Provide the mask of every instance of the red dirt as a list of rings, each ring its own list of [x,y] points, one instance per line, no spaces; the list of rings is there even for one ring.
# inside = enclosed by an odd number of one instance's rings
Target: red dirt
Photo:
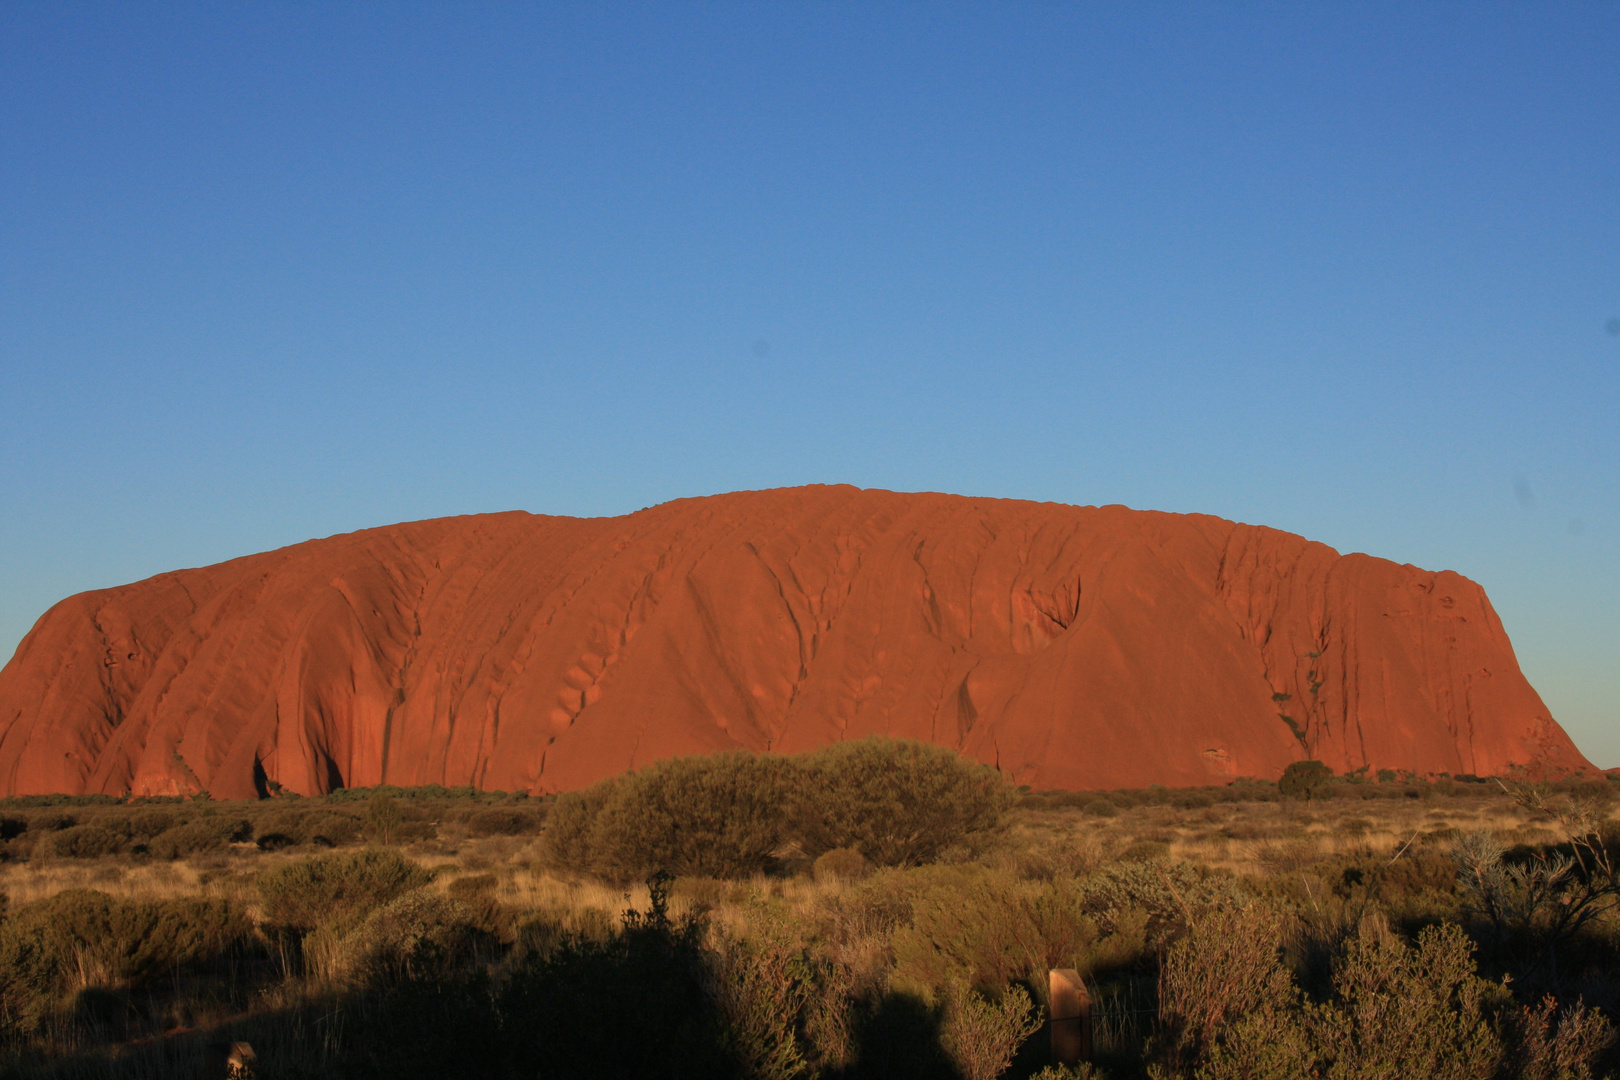
[[[576,519],[512,513],[421,521],[343,535],[66,599],[48,611],[0,674],[0,793],[92,792],[253,797],[269,780],[306,795],[342,786],[434,783],[537,792],[571,789],[662,757],[735,748],[791,752],[874,732],[946,743],[1037,789],[1221,783],[1239,776],[1276,778],[1291,760],[1315,756],[1341,772],[1365,766],[1433,773],[1587,772],[1591,769],[1524,678],[1484,590],[1464,577],[1336,551],[1287,533],[1202,516],[818,486],[681,500],[620,518]]]

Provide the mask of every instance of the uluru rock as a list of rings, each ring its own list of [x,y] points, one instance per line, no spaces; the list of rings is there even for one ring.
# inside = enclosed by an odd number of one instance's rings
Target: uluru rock
[[[435,783],[538,792],[572,789],[662,757],[737,748],[788,753],[874,733],[945,743],[1036,789],[1187,785],[1276,777],[1294,759],[1319,758],[1341,773],[1360,768],[1482,775],[1591,769],[1525,679],[1485,591],[1464,577],[1337,551],[1288,533],[1202,516],[818,486],[681,500],[618,518],[581,519],[510,513],[400,523],[67,598],[44,615],[0,674],[0,793],[209,793],[246,798],[277,786],[309,795],[342,786]]]

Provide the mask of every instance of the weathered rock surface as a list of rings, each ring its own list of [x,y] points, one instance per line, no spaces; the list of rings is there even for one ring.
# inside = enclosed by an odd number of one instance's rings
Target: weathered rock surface
[[[48,611],[0,674],[0,792],[254,795],[272,782],[305,794],[353,785],[438,783],[535,792],[570,789],[661,757],[741,747],[789,752],[876,732],[946,743],[1037,789],[1206,784],[1243,776],[1274,778],[1293,760],[1315,756],[1334,767],[1484,774],[1591,769],[1520,672],[1506,634],[1480,586],[1462,577],[1335,551],[1294,535],[1202,516],[811,486],[682,500],[614,519],[575,519],[512,513],[422,521],[342,535],[70,598]]]

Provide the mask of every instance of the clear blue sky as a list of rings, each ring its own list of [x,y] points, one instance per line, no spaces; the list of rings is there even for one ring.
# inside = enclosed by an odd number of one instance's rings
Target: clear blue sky
[[[0,6],[0,659],[50,604],[71,593],[370,525],[483,510],[609,515],[692,494],[818,482],[1202,512],[1289,529],[1340,548],[1468,574],[1488,588],[1535,687],[1598,765],[1620,764],[1620,321],[1620,209],[1620,5],[658,4],[654,5],[114,4]]]

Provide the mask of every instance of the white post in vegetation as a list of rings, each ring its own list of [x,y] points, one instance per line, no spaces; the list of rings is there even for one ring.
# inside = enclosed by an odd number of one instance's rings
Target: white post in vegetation
[[[225,1080],[250,1080],[255,1076],[256,1055],[251,1045],[246,1042],[239,1041],[227,1043],[222,1042],[209,1044],[207,1048],[209,1063],[207,1074],[211,1077],[221,1077]]]
[[[1068,1065],[1090,1060],[1092,1052],[1091,999],[1082,979],[1075,969],[1051,969],[1049,973],[1049,1008],[1052,1058],[1055,1064]]]

